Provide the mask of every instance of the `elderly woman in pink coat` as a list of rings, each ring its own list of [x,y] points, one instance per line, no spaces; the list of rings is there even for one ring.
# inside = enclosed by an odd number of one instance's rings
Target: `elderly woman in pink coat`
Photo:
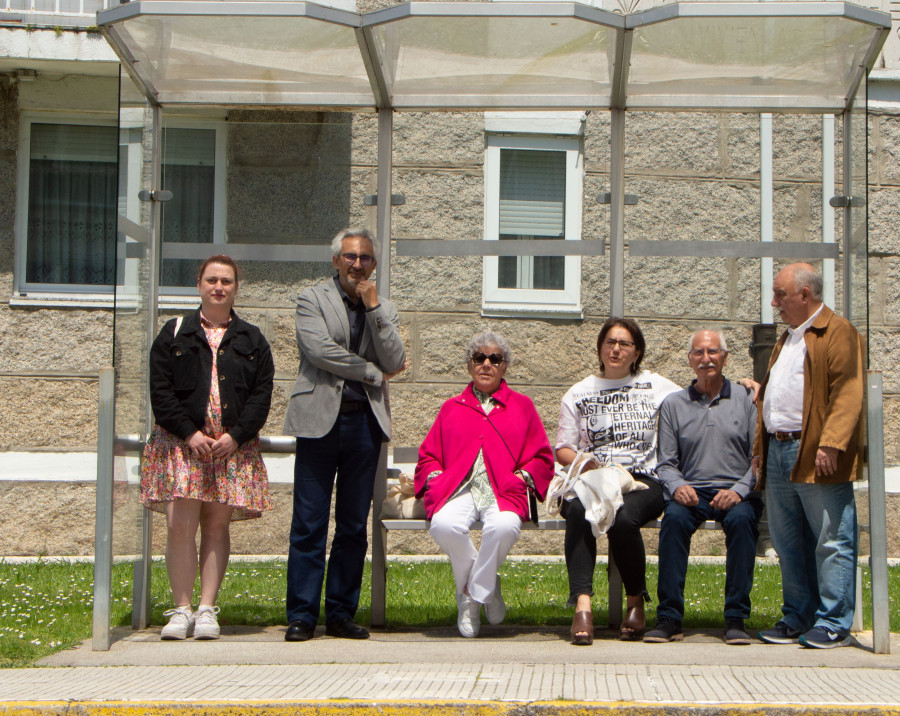
[[[553,456],[543,424],[531,399],[510,389],[503,378],[512,358],[507,340],[498,333],[486,331],[471,338],[465,353],[467,369],[473,380],[461,394],[445,402],[420,449],[415,475],[416,495],[423,497],[427,518],[431,519],[430,534],[451,559],[456,588],[459,633],[467,638],[478,636],[482,606],[489,623],[500,624],[507,610],[500,590],[499,568],[519,536],[522,522],[529,518],[529,489],[542,501],[553,474]],[[481,548],[476,551],[468,533],[473,522],[483,521]]]

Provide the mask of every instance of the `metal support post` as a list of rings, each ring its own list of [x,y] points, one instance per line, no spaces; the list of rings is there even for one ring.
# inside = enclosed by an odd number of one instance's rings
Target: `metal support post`
[[[92,651],[107,651],[110,647],[111,594],[113,507],[113,452],[115,421],[115,370],[111,366],[100,369],[99,378],[98,431],[97,450],[96,501],[94,559],[94,581],[92,619]]]
[[[624,184],[624,135],[625,113],[623,109],[614,108],[610,110],[611,129],[610,134],[610,262],[609,275],[610,297],[610,316],[624,316],[624,203],[625,199]]]
[[[148,303],[146,307],[146,346],[150,346],[155,338],[157,330],[159,285],[161,253],[160,239],[161,231],[161,201],[151,193],[160,190],[162,155],[161,120],[161,108],[154,105],[151,109],[151,192],[149,232],[150,238],[147,257],[148,265]],[[132,628],[139,630],[145,629],[149,623],[151,595],[152,525],[150,510],[143,508],[140,512],[141,558],[135,562],[133,572],[133,599]],[[148,432],[153,423],[152,409],[148,398],[146,402],[145,429]]]
[[[834,218],[835,211],[829,202],[835,194],[835,115],[823,115],[822,121],[822,243],[835,243]],[[823,294],[824,303],[829,306],[835,306],[835,259],[826,258],[822,260]]]
[[[390,298],[391,227],[392,149],[393,111],[389,108],[381,108],[378,115],[378,149],[376,235],[380,242],[376,283],[379,295]],[[386,495],[387,469],[387,443],[383,443],[374,484],[372,513],[371,610],[371,626],[384,626],[386,619],[385,610],[386,588],[386,534],[381,525],[381,506]],[[390,405],[388,392],[386,396],[388,410]],[[386,393],[389,387],[385,385]]]
[[[855,190],[852,183],[853,173],[852,162],[853,158],[852,145],[852,106],[843,112],[842,119],[843,178],[842,193],[848,200],[844,208],[842,219],[843,281],[843,316],[852,322],[856,318],[852,316],[852,228],[852,216],[851,199]]]
[[[773,226],[773,116],[768,113],[761,113],[760,119],[760,242],[770,244],[774,241]],[[760,261],[760,324],[774,324],[773,310],[771,303],[774,268],[773,257],[763,257]],[[753,379],[761,381],[761,377]]]
[[[890,638],[886,522],[882,377],[881,371],[868,370],[867,375],[868,478],[869,486],[870,564],[874,652],[878,654],[890,654]]]

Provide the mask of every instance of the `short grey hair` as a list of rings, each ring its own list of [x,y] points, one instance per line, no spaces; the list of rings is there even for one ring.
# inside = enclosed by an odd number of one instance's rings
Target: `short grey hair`
[[[811,298],[816,301],[823,301],[823,280],[818,272],[801,264],[794,267],[793,272],[794,289],[798,292],[805,286],[809,288]]]
[[[692,333],[690,337],[687,348],[687,352],[690,353],[693,349],[694,340],[699,333],[708,332],[715,334],[718,338],[720,347],[725,353],[729,351],[724,333],[718,330],[712,329],[700,329]]]
[[[368,240],[372,244],[374,256],[377,262],[379,251],[379,242],[371,233],[368,229],[362,228],[346,228],[338,232],[331,242],[332,257],[336,258],[340,256],[342,248],[343,239],[356,237]]]
[[[465,351],[465,359],[467,363],[472,359],[473,354],[484,348],[491,345],[495,345],[500,351],[508,366],[512,361],[512,356],[511,349],[508,342],[502,334],[489,330],[485,330],[471,337]]]

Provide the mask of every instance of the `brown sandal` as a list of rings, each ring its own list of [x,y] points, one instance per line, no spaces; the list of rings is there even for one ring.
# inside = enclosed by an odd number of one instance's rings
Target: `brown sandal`
[[[576,611],[571,628],[571,644],[581,646],[593,644],[594,631],[592,611]]]
[[[628,609],[620,630],[620,640],[627,641],[632,641],[639,640],[642,636],[646,628],[645,615],[643,605],[639,605]]]

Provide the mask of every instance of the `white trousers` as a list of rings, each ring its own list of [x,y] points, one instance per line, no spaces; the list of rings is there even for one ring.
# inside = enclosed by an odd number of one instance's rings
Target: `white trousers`
[[[499,569],[520,534],[521,520],[514,512],[500,510],[496,504],[480,511],[476,506],[469,490],[465,490],[449,501],[431,518],[430,534],[450,559],[454,576],[457,595],[466,592],[476,601],[482,604],[491,604],[499,580],[498,575]],[[480,519],[483,523],[481,548],[476,551],[470,537],[470,526]]]

